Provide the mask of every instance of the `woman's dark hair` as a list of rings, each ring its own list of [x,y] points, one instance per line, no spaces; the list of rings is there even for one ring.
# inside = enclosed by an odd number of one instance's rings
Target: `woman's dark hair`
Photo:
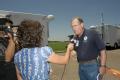
[[[41,45],[42,39],[42,35],[43,27],[40,23],[40,22],[32,20],[25,20],[21,22],[20,26],[19,26],[17,31],[18,41],[19,50],[23,48],[27,48],[40,47]]]

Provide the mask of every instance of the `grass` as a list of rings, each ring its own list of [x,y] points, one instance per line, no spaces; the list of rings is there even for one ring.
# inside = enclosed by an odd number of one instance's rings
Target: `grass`
[[[50,46],[54,51],[55,52],[65,52],[65,50],[66,52],[67,42],[55,41],[50,41],[48,42],[48,46]]]

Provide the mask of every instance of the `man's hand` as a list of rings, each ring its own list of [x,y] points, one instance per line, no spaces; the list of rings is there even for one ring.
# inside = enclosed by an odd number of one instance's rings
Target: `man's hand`
[[[15,44],[12,36],[9,32],[8,35],[9,39],[8,42],[9,40],[7,48],[5,51],[5,60],[6,62],[10,62],[12,59],[14,55],[15,48]]]
[[[99,70],[100,74],[104,75],[106,72],[106,66],[100,66]]]
[[[11,33],[6,34],[8,35],[9,40],[10,41],[8,42],[13,41],[13,35],[12,37]]]

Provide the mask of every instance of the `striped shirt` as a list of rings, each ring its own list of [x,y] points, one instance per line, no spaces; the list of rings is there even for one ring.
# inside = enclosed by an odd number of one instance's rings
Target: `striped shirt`
[[[48,57],[52,54],[53,50],[49,47],[45,46],[46,47],[37,48],[39,47],[33,48],[24,48],[20,50],[20,51],[16,53],[14,58],[14,62],[22,76],[22,79],[25,80],[49,80],[49,76],[50,66],[47,60],[48,60]]]

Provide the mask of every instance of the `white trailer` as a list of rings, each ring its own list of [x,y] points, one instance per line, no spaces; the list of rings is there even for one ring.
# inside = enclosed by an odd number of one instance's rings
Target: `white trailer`
[[[120,47],[120,27],[111,25],[106,25],[102,26],[94,26],[93,28],[93,26],[89,28],[97,31],[98,31],[98,32],[101,36],[103,39],[105,43],[106,47],[112,47],[116,48]],[[104,28],[103,29],[103,27],[104,27]]]
[[[22,22],[21,21],[29,19],[39,21],[44,27],[43,26],[43,31],[42,36],[43,40],[42,44],[43,46],[48,45],[49,30],[49,22],[54,19],[54,16],[52,15],[48,15],[36,14],[28,13],[20,12],[6,11],[0,10],[0,18],[7,18],[11,20],[12,22],[13,20],[13,25],[18,25]]]

